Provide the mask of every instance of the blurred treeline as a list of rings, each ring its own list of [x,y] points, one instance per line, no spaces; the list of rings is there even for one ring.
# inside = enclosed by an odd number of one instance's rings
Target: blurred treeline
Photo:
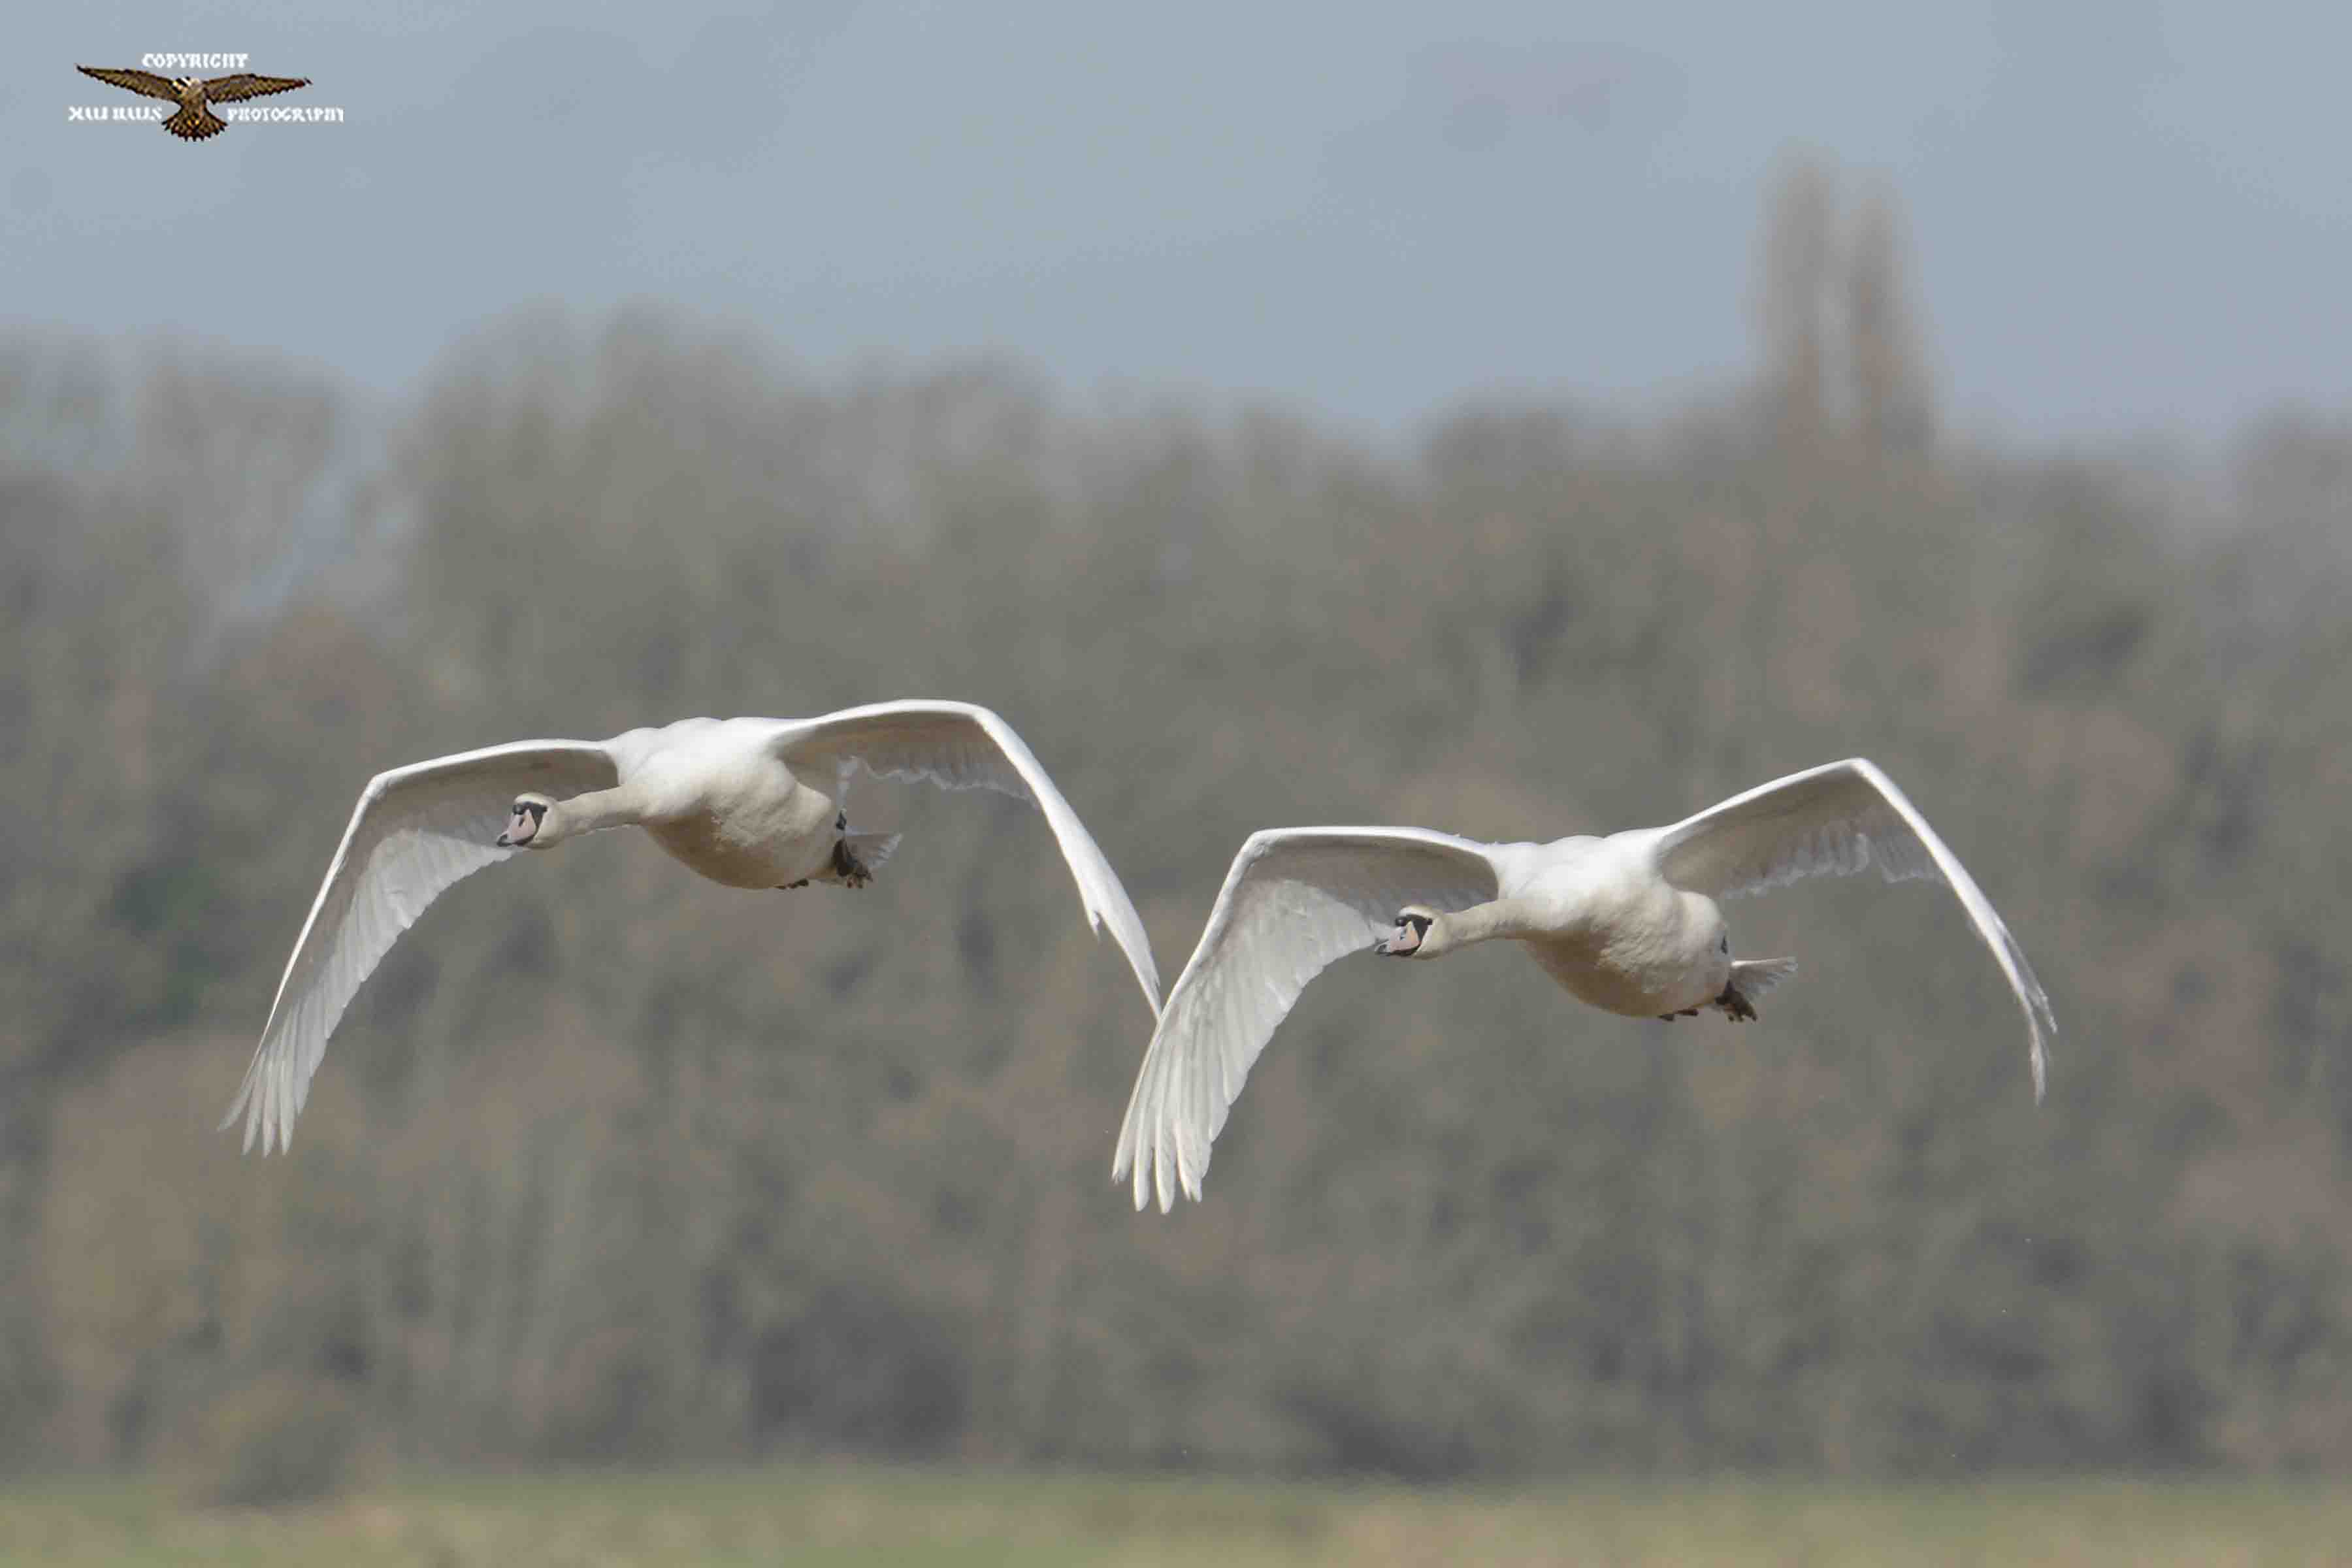
[[[2028,1467],[2328,1467],[2352,1452],[2352,1100],[2340,921],[2352,697],[2343,593],[2352,431],[2340,418],[2264,418],[2222,459],[1996,448],[1941,433],[1892,203],[1796,167],[1770,203],[1758,274],[1759,375],[1648,422],[1533,400],[1454,409],[1391,449],[1275,411],[1212,414],[1129,393],[1079,406],[1003,362],[813,377],[742,335],[647,310],[593,324],[534,311],[465,339],[412,405],[386,414],[279,360],[14,335],[0,352],[0,1435],[11,1463],[289,1465],[358,1450],[419,1463],[857,1453],[961,1460],[1496,1475],[1749,1467],[1871,1474]],[[2040,965],[2062,1021],[2048,1105],[2032,1107],[2018,1012],[1948,897],[1924,888],[1819,883],[1732,907],[1740,946],[1806,961],[1756,1026],[1621,1022],[1576,1006],[1515,953],[1334,968],[1276,1037],[1221,1142],[1204,1205],[1139,1217],[1107,1167],[1148,1021],[1115,949],[1087,933],[1043,822],[1013,802],[864,784],[858,813],[908,841],[873,889],[751,896],[703,885],[633,836],[608,837],[458,886],[394,951],[342,1025],[288,1160],[247,1160],[215,1131],[359,785],[379,767],[513,737],[606,733],[687,714],[799,714],[904,694],[988,702],[1020,727],[1122,871],[1173,979],[1241,838],[1258,826],[1368,819],[1517,839],[1664,821],[1776,773],[1856,752],[1886,764],[1969,861]]]

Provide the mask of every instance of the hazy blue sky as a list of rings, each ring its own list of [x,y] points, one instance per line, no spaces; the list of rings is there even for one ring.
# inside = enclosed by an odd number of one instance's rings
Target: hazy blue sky
[[[2352,121],[2345,83],[2352,10],[2175,4],[1294,5],[598,3],[271,3],[19,8],[0,109],[0,320],[115,331],[161,327],[297,355],[392,393],[407,389],[456,335],[524,301],[672,300],[755,326],[819,368],[860,352],[1010,348],[1081,395],[1105,377],[1276,398],[1390,428],[1468,389],[1510,386],[1648,399],[1740,371],[1750,355],[1745,308],[1762,175],[1791,142],[1891,179],[1906,206],[1946,401],[1963,426],[2061,438],[2159,428],[2217,434],[2283,399],[2342,407],[2352,359]],[[316,79],[294,101],[342,106],[341,126],[237,126],[208,144],[184,144],[152,126],[69,124],[67,105],[134,100],[72,72],[162,49],[247,50],[254,69]]]

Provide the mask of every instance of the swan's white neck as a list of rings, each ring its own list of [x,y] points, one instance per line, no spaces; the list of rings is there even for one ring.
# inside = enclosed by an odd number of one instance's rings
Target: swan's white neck
[[[1519,900],[1506,899],[1477,905],[1460,911],[1437,916],[1415,955],[1433,957],[1481,942],[1523,936],[1533,929],[1528,911],[1520,907]]]
[[[644,810],[635,793],[625,784],[610,789],[588,792],[557,803],[550,808],[534,838],[534,847],[545,847],[589,833],[643,822]]]

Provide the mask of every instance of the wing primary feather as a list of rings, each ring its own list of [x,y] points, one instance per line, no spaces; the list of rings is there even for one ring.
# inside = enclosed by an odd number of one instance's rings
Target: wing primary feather
[[[832,764],[843,779],[854,763],[877,777],[920,780],[951,789],[989,788],[1030,803],[1045,815],[1061,849],[1091,929],[1099,934],[1107,929],[1127,957],[1155,1018],[1162,1007],[1160,978],[1143,924],[1122,884],[1088,830],[1018,733],[999,714],[977,705],[946,700],[912,700],[866,705],[805,721],[779,721],[771,743],[776,754],[794,769]]]
[[[1113,1180],[1128,1177],[1139,1210],[1154,1195],[1165,1213],[1179,1191],[1199,1200],[1213,1144],[1264,1047],[1312,978],[1338,958],[1363,950],[1402,900],[1457,910],[1498,896],[1500,875],[1488,846],[1415,828],[1330,827],[1269,830],[1252,835],[1238,852],[1196,949],[1171,992],[1141,1065],[1114,1152]]]
[[[78,70],[100,81],[166,101],[178,102],[178,89],[172,80],[155,73],[141,70],[78,66]]]
[[[2048,997],[2015,937],[1970,874],[1892,779],[1866,758],[1851,758],[1774,780],[1654,833],[1651,852],[1659,873],[1676,886],[1721,898],[1764,890],[1820,874],[1854,874],[1874,864],[1888,881],[1935,877],[1951,890],[2009,982],[2029,1029],[2029,1060],[2037,1104],[2045,1095],[2049,1044],[2058,1032]]]
[[[617,783],[615,762],[601,744],[570,741],[539,741],[492,747],[409,765],[377,775],[362,791],[289,958],[257,1048],[220,1129],[244,1120],[244,1149],[285,1152],[329,1037],[358,988],[391,945],[440,892],[473,871],[518,853],[491,843],[515,790],[533,786],[566,795]]]

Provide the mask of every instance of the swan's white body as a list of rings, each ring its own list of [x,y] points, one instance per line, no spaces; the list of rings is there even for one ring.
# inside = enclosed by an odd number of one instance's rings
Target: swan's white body
[[[853,765],[881,777],[921,778],[949,788],[989,787],[1036,804],[1053,828],[1094,929],[1108,924],[1157,1016],[1160,984],[1140,919],[1098,847],[1020,737],[992,710],[956,702],[912,700],[871,704],[810,720],[698,719],[632,731],[602,742],[555,740],[516,742],[411,764],[379,774],[364,789],[289,962],[257,1051],[223,1127],[245,1117],[245,1146],[284,1147],[333,1027],[360,984],[396,938],[441,891],[470,873],[521,851],[499,830],[522,795],[541,802],[527,847],[543,847],[581,834],[626,825],[643,826],[666,851],[710,881],[763,890],[811,880],[856,880],[890,853],[896,838],[850,833],[841,801]]]
[[[1171,1207],[1177,1188],[1198,1200],[1213,1142],[1255,1061],[1308,981],[1339,956],[1371,950],[1432,958],[1483,940],[1515,939],[1564,988],[1591,1005],[1633,1017],[1670,1016],[1708,1005],[1752,1016],[1747,1003],[1794,970],[1791,961],[1735,962],[1717,900],[1816,875],[1878,868],[1888,880],[1934,877],[1949,886],[2011,984],[2026,1019],[2034,1095],[2042,1096],[2054,1017],[2022,952],[1972,879],[1898,788],[1868,760],[1848,759],[1765,784],[1674,826],[1540,843],[1486,844],[1412,827],[1309,827],[1257,832],[1239,851],[1195,952],[1172,988],[1143,1061],[1115,1152],[1113,1180],[1131,1177],[1135,1205]]]

